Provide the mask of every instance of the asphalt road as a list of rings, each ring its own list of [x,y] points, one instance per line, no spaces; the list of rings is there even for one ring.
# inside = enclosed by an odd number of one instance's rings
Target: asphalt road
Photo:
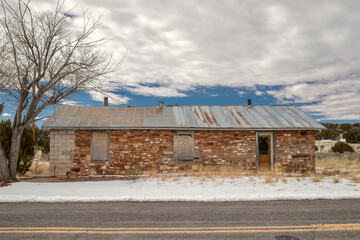
[[[87,203],[0,203],[0,239],[277,239],[281,240],[294,239],[360,239],[360,200],[317,200],[313,201],[276,201],[254,202],[109,202]]]

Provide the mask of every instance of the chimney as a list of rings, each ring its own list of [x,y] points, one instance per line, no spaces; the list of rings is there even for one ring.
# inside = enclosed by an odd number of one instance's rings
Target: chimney
[[[104,106],[108,106],[108,97],[104,97]]]
[[[247,108],[252,108],[251,101],[251,99],[248,99],[248,103]]]
[[[164,101],[159,101],[158,103],[160,108],[162,108],[164,104]]]

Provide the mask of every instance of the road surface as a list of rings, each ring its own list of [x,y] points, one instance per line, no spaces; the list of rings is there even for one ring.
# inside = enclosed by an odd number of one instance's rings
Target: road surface
[[[281,240],[294,239],[360,239],[360,200],[315,200],[311,201],[281,201],[247,202],[109,202],[87,203],[0,203],[0,239],[277,239]]]

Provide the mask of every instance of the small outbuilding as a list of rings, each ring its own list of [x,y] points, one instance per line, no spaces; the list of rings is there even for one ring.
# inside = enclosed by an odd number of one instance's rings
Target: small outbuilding
[[[245,170],[257,170],[272,171],[276,169],[282,171],[298,171],[315,170],[315,131],[326,128],[296,106],[283,105],[269,106],[245,105],[223,106],[167,106],[160,102],[157,106],[134,107],[92,106],[60,106],[54,113],[42,126],[50,130],[50,166],[57,176],[69,175],[74,176],[125,174],[135,164],[143,169],[157,168],[161,171],[176,171],[191,168],[195,165],[235,165],[240,166]]]

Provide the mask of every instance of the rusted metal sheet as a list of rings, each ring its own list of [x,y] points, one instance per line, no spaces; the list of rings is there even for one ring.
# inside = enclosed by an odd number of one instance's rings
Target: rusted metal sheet
[[[234,106],[165,106],[161,107],[157,106],[147,107],[110,107],[60,106],[56,112],[42,125],[46,128],[80,128],[84,129],[88,128],[105,129],[128,128],[155,128],[178,129],[284,129],[324,129],[324,127],[310,116],[300,109],[295,106],[259,106],[238,105]]]

